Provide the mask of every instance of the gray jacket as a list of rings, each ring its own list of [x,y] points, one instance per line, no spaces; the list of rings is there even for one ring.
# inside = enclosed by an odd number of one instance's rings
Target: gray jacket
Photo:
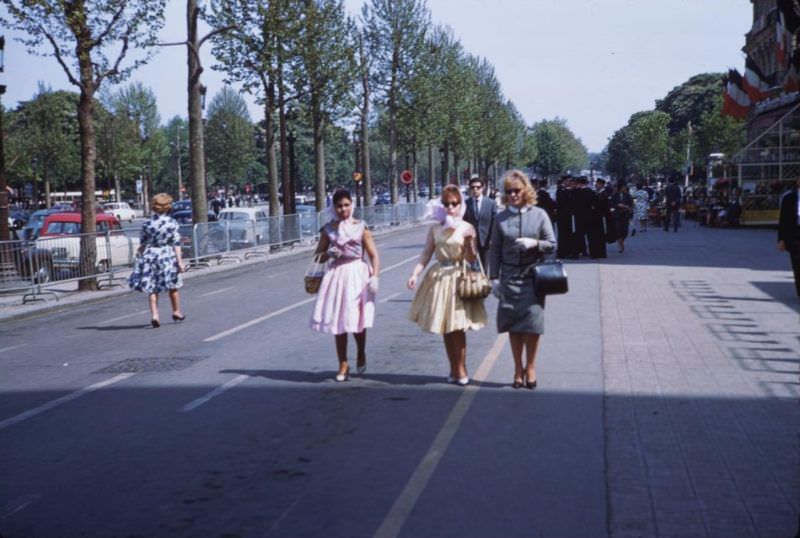
[[[556,247],[556,242],[551,222],[546,212],[542,209],[532,205],[520,211],[513,207],[506,208],[497,215],[493,229],[490,243],[489,260],[489,276],[493,279],[500,277],[502,265],[504,271],[519,273],[541,260],[545,253],[552,252]],[[522,236],[539,240],[538,247],[531,249],[524,249],[514,241]]]

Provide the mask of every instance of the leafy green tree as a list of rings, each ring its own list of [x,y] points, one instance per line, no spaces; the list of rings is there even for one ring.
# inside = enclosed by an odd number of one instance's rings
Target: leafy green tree
[[[556,118],[552,120],[544,120],[533,125],[531,132],[536,145],[536,157],[534,161],[534,167],[539,174],[549,179],[568,170],[578,171],[588,166],[588,153],[585,147],[567,126],[566,121],[562,119]]]
[[[668,114],[670,118],[669,127],[670,134],[674,134],[687,127],[690,121],[695,126],[700,124],[703,116],[715,110],[723,89],[723,73],[702,73],[694,76],[682,84],[674,88],[662,99],[656,101],[655,110]]]
[[[245,91],[255,96],[264,111],[263,126],[267,181],[269,187],[270,215],[279,215],[279,184],[276,150],[275,116],[278,109],[278,86],[283,84],[281,73],[281,57],[288,46],[292,46],[297,23],[296,13],[299,6],[296,1],[282,0],[271,0],[267,2],[256,0],[217,0],[211,3],[212,8],[208,20],[212,27],[220,28],[231,27],[228,31],[214,37],[214,55],[221,64],[214,68],[226,71],[228,82],[241,82]],[[285,131],[280,142],[285,145]]]
[[[214,97],[209,105],[205,136],[209,177],[218,185],[241,185],[250,164],[254,159],[254,146],[255,132],[244,99],[234,90],[225,85]]]
[[[143,198],[145,213],[149,213],[149,200],[153,193],[153,175],[160,169],[162,160],[168,152],[164,135],[160,125],[160,120],[155,95],[150,89],[137,82],[122,88],[111,96],[109,104],[118,122],[123,140],[134,141],[133,148],[128,148],[126,164],[129,172],[133,169],[135,174],[143,179]]]
[[[670,139],[668,127],[671,120],[670,115],[660,111],[647,111],[634,114],[629,121],[631,136],[631,150],[633,158],[632,162],[634,170],[641,178],[649,180],[669,168],[671,157]]]
[[[0,18],[0,24],[19,32],[26,37],[20,39],[31,53],[54,56],[72,84],[79,88],[78,121],[80,128],[82,193],[83,203],[81,221],[83,232],[95,233],[95,173],[96,147],[93,112],[95,94],[106,79],[114,83],[124,79],[137,67],[149,59],[148,53],[129,64],[122,64],[130,50],[148,51],[164,22],[164,8],[166,0],[84,0],[69,2],[57,0],[40,0],[36,2],[25,0],[0,0],[8,14]],[[93,274],[96,258],[96,241],[84,238],[81,243],[82,273]],[[97,290],[97,279],[80,280],[79,290]],[[7,220],[0,214],[0,239],[7,239]],[[3,201],[7,193],[0,193],[0,207],[7,206]]]
[[[33,177],[33,198],[35,203],[39,202],[38,178],[42,177],[45,194],[45,203],[48,208],[51,204],[50,193],[53,188],[65,185],[80,174],[79,136],[76,111],[78,99],[77,94],[64,91],[53,91],[40,84],[36,95],[30,101],[22,102],[17,109],[10,117],[9,137],[17,140],[9,145],[11,150],[9,171],[13,177],[16,171],[18,176],[29,177],[28,168]]]
[[[345,14],[342,0],[303,0],[297,45],[297,62],[294,77],[294,84],[301,96],[300,100],[305,106],[311,120],[314,151],[316,204],[318,212],[324,209],[326,196],[325,135],[327,125],[354,108],[352,81],[356,70],[354,37],[356,33],[355,23]]]
[[[412,75],[423,44],[426,31],[429,25],[429,14],[424,0],[372,0],[362,8],[362,21],[367,35],[368,51],[374,62],[372,85],[381,106],[385,107],[387,115],[389,158],[390,167],[389,176],[392,204],[398,200],[398,179],[399,173],[397,159],[398,133],[397,118],[401,100],[401,92]]]

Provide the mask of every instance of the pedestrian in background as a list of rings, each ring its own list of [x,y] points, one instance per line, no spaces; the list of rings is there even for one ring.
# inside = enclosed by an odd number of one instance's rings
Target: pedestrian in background
[[[143,223],[137,255],[133,270],[129,278],[129,285],[132,289],[148,293],[148,297],[151,316],[151,327],[160,328],[160,320],[158,308],[158,295],[167,290],[171,304],[173,321],[179,322],[185,319],[180,307],[179,289],[182,285],[181,273],[185,272],[180,245],[179,223],[168,214],[172,206],[172,197],[165,193],[159,193],[152,198],[150,204],[152,211],[151,217]]]
[[[577,245],[575,237],[574,189],[573,178],[569,175],[564,175],[561,179],[559,186],[556,192],[556,207],[558,238],[558,256],[561,258],[574,259],[578,258]]]
[[[780,252],[789,252],[797,295],[800,299],[800,183],[800,176],[796,181],[796,185],[782,196],[780,203],[778,238],[778,248]]]
[[[631,194],[634,202],[634,214],[633,218],[634,224],[634,228],[631,235],[635,235],[637,227],[642,232],[647,231],[647,222],[649,210],[649,194],[645,189],[644,191],[643,183],[639,182],[636,185],[636,190]]]
[[[487,316],[482,300],[462,300],[457,293],[457,283],[463,259],[472,264],[478,256],[475,238],[476,232],[473,226],[461,218],[464,211],[461,191],[457,185],[448,185],[443,188],[440,200],[431,204],[432,218],[436,221],[429,229],[425,245],[407,283],[409,290],[417,288],[409,313],[409,319],[417,324],[424,331],[443,335],[449,366],[448,383],[456,383],[465,387],[470,381],[466,365],[466,330],[479,330],[487,324]],[[417,289],[418,277],[435,254],[436,261],[426,273]]]
[[[678,231],[680,215],[679,213],[682,195],[680,187],[677,184],[674,178],[671,178],[664,192],[665,207],[666,211],[664,225],[664,231],[669,231],[670,222],[673,224],[674,233]]]
[[[470,191],[467,200],[464,220],[471,224],[477,232],[476,237],[478,252],[481,262],[485,268],[486,265],[486,255],[489,249],[489,245],[497,208],[494,200],[484,195],[484,183],[478,174],[472,174],[469,184]]]
[[[492,239],[489,260],[489,275],[492,282],[493,292],[499,299],[497,315],[497,329],[499,333],[508,332],[514,363],[513,387],[534,389],[537,385],[535,363],[540,337],[544,330],[544,314],[545,298],[536,295],[534,291],[534,266],[548,253],[556,249],[556,241],[551,222],[545,211],[536,206],[537,198],[526,174],[519,170],[510,170],[505,174],[503,181],[505,209],[498,214]],[[523,352],[526,360],[523,365]]]
[[[628,236],[629,232],[629,224],[633,214],[633,199],[629,193],[628,186],[624,183],[620,182],[616,191],[611,198],[610,205],[613,212],[617,242],[619,253],[623,253],[625,248],[625,240]]]
[[[337,190],[332,197],[332,220],[323,226],[315,253],[321,260],[330,264],[321,281],[309,327],[315,331],[334,335],[339,368],[334,380],[340,382],[348,380],[350,372],[347,353],[348,333],[353,333],[357,347],[357,374],[364,375],[367,367],[365,350],[367,329],[374,325],[374,299],[379,283],[380,260],[373,238],[364,221],[354,219],[351,194],[345,190]],[[369,265],[364,259],[365,251],[370,260]]]

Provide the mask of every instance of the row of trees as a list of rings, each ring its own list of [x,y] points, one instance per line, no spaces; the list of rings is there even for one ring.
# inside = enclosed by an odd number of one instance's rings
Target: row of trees
[[[585,149],[559,119],[528,128],[512,103],[504,97],[490,63],[465,51],[450,29],[432,24],[424,0],[368,0],[357,19],[348,16],[340,0],[210,0],[205,9],[195,0],[187,0],[187,41],[172,44],[158,43],[157,35],[164,22],[164,0],[86,0],[79,2],[0,0],[7,13],[0,22],[19,32],[30,53],[54,56],[79,94],[40,91],[28,108],[57,94],[62,103],[75,98],[77,134],[64,124],[62,134],[79,148],[84,231],[94,231],[95,170],[118,188],[141,176],[149,189],[157,186],[168,161],[188,155],[187,181],[191,186],[195,221],[205,220],[206,164],[211,181],[236,182],[261,176],[269,188],[271,213],[278,214],[279,186],[283,190],[287,212],[293,212],[295,180],[303,169],[292,170],[288,151],[293,130],[298,144],[298,163],[312,163],[317,205],[323,205],[327,184],[345,182],[344,171],[362,171],[367,202],[372,199],[373,175],[385,181],[393,202],[398,199],[399,169],[408,167],[427,180],[431,193],[437,177],[442,183],[453,181],[464,169],[488,174],[490,166],[535,165],[548,175],[585,161]],[[163,45],[186,46],[188,66],[188,122],[175,118],[162,127],[151,91],[136,84],[113,92],[107,84],[119,84]],[[218,70],[256,99],[264,114],[254,127],[238,94],[222,90],[211,103],[205,130],[201,122],[200,100],[204,92],[199,50],[210,41]],[[33,156],[25,141],[16,146],[28,153],[15,155],[15,170],[38,167],[46,185],[74,176],[74,166]],[[200,17],[212,28],[203,38],[197,32]],[[302,140],[308,140],[309,158],[302,156]],[[359,146],[353,153],[348,131]],[[75,149],[57,158],[69,160]],[[332,166],[338,177],[328,180]],[[214,147],[215,137],[225,148]]]
[[[655,110],[634,113],[626,125],[616,131],[610,139],[599,164],[617,179],[650,181],[660,178],[682,176],[692,170],[694,179],[704,179],[707,172],[707,160],[710,153],[723,153],[730,156],[743,146],[746,135],[743,122],[722,114],[723,73],[707,73],[691,77],[688,81],[674,88],[662,99],[656,101]]]

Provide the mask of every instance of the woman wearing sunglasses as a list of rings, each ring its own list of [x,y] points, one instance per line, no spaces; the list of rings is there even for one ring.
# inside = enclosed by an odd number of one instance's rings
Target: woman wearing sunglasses
[[[534,293],[533,272],[534,265],[542,259],[544,254],[554,251],[556,243],[551,222],[545,211],[536,206],[537,198],[527,175],[519,170],[510,170],[505,174],[503,181],[505,209],[498,214],[490,243],[489,264],[489,276],[492,281],[493,293],[498,297],[497,328],[499,333],[508,331],[514,364],[513,388],[535,389],[537,385],[535,362],[540,337],[544,329],[544,297],[539,297]],[[523,365],[523,352],[526,360]]]
[[[487,315],[482,301],[463,301],[457,294],[457,281],[462,260],[472,263],[476,260],[475,230],[472,225],[463,220],[463,200],[459,187],[449,184],[442,191],[440,206],[433,208],[433,218],[438,221],[432,225],[428,233],[426,244],[407,284],[409,289],[415,289],[420,274],[435,254],[436,261],[427,272],[417,290],[410,309],[409,318],[425,331],[443,335],[450,368],[447,382],[466,386],[470,381],[466,366],[466,330],[478,330],[487,324]]]

